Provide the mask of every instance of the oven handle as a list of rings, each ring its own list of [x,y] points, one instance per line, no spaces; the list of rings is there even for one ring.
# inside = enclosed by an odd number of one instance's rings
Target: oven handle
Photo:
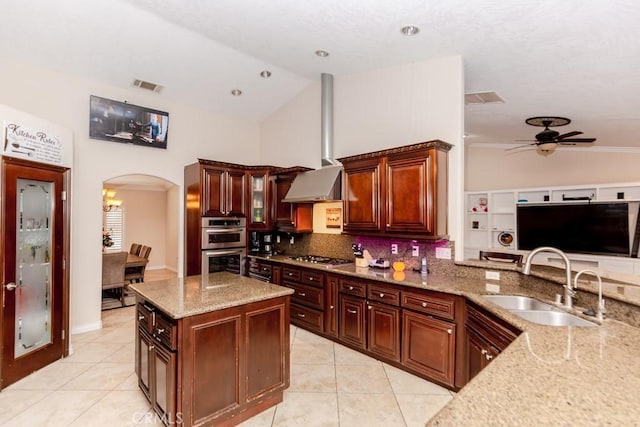
[[[204,254],[205,256],[220,255],[242,255],[244,250],[245,249],[239,249],[237,250],[225,250],[227,251],[220,250],[205,252]]]
[[[242,228],[220,228],[216,229],[210,228],[208,228],[204,230],[204,231],[209,234],[218,233],[231,233],[242,232],[245,230]]]

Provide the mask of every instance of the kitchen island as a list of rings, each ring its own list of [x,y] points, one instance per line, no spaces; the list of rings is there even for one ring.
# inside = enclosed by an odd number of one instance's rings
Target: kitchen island
[[[234,425],[282,401],[284,391],[289,385],[289,301],[290,289],[230,273],[222,273],[134,284],[128,286],[136,295],[137,308],[136,349],[136,370],[139,386],[164,424],[188,426]]]

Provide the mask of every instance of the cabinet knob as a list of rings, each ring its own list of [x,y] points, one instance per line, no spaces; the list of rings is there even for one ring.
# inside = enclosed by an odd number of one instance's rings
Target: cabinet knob
[[[289,272],[288,275],[289,276],[293,276],[293,273]]]
[[[450,336],[453,332],[452,329],[447,329],[447,332]]]
[[[421,306],[424,308],[428,307],[427,306],[427,303],[426,302],[422,302]]]
[[[334,305],[331,305],[330,308],[331,309],[333,310],[335,307]]]
[[[380,293],[379,296],[380,298],[384,298],[385,294],[384,293]]]
[[[371,307],[373,306],[369,305],[366,307],[370,310],[373,308]]]
[[[355,314],[358,312],[354,310],[347,309],[347,312],[350,314]]]
[[[309,277],[309,281],[313,281],[314,280],[313,277]]]
[[[155,347],[155,345],[150,345],[148,349],[150,351],[152,351]]]
[[[386,224],[387,227],[391,227],[390,226],[389,222],[388,224]]]
[[[353,286],[349,286],[349,290],[351,291],[355,288]]]

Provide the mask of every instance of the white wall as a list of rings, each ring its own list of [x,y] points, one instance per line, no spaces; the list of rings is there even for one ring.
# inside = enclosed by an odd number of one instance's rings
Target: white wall
[[[167,208],[166,217],[167,221],[166,236],[166,241],[165,268],[175,271],[179,270],[180,261],[181,257],[179,253],[179,247],[178,243],[182,234],[181,231],[183,227],[180,222],[182,206],[181,202],[183,198],[182,193],[179,187],[172,187],[167,192]]]
[[[169,102],[158,96],[135,88],[125,90],[89,80],[20,62],[13,58],[0,57],[2,102],[11,107],[34,115],[74,130],[74,163],[70,196],[72,201],[72,233],[70,301],[70,316],[71,334],[101,327],[101,281],[101,227],[102,223],[101,198],[102,183],[109,178],[129,174],[146,174],[161,177],[178,185],[182,195],[183,166],[192,163],[199,157],[241,163],[259,163],[259,124],[210,113],[181,104]],[[163,150],[88,139],[89,111],[89,98],[91,94],[170,112],[168,148]],[[182,197],[176,215],[182,225]],[[179,256],[183,253],[181,228]],[[179,275],[182,267],[179,262]]]
[[[464,160],[463,140],[464,80],[462,57],[456,56],[391,67],[371,72],[340,76],[334,76],[334,154],[336,158],[435,139],[440,139],[455,146],[449,153],[449,232],[453,241],[462,235],[463,188]],[[285,166],[300,165],[317,168],[321,166],[321,150],[320,75],[318,80],[262,123],[261,130],[262,154],[263,162]]]

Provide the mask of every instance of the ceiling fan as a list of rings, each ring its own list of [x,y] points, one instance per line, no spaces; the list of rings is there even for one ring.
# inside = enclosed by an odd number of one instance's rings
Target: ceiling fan
[[[535,142],[511,148],[506,151],[508,151],[530,146],[535,146],[538,152],[543,155],[548,155],[552,153],[558,145],[575,145],[579,143],[592,143],[596,141],[596,138],[572,138],[583,133],[580,131],[573,131],[561,134],[557,131],[550,129],[550,127],[563,126],[569,124],[571,120],[563,117],[545,116],[527,118],[524,122],[530,125],[544,127],[544,130],[535,135]]]

